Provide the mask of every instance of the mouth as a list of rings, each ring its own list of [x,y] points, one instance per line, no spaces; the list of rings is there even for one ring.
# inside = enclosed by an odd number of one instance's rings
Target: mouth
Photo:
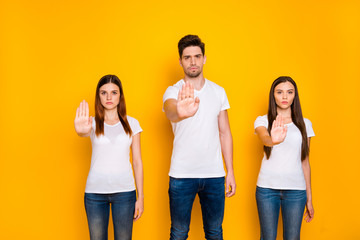
[[[283,101],[282,104],[288,104],[288,102],[287,101]]]
[[[111,102],[106,102],[107,105],[111,105],[113,103]]]

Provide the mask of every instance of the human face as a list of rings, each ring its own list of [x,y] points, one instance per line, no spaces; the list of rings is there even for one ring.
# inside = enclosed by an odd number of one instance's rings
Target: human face
[[[104,108],[108,110],[114,109],[115,108],[118,106],[120,99],[120,92],[119,88],[116,84],[112,83],[107,83],[100,87],[99,92],[101,103]]]
[[[279,84],[275,87],[274,92],[275,101],[276,103],[278,108],[285,109],[289,108],[293,102],[295,95],[295,89],[294,85],[289,82],[284,82]]]
[[[206,57],[202,54],[201,48],[197,46],[189,46],[184,49],[183,52],[182,56],[180,60],[180,64],[183,68],[185,75],[190,78],[195,78],[202,74],[203,66],[204,65],[206,61]]]

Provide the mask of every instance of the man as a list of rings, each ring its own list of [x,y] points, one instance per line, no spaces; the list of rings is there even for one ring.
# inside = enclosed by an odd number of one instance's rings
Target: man
[[[227,169],[226,184],[226,196],[231,198],[235,193],[236,187],[233,168],[233,146],[227,110],[230,106],[224,89],[216,84],[204,78],[203,73],[203,66],[206,60],[204,45],[197,35],[187,35],[180,40],[178,44],[181,65],[184,71],[184,78],[168,88],[163,97],[163,108],[172,125],[174,134],[173,150],[171,159],[169,192],[171,219],[171,240],[180,240],[187,239],[189,229],[192,206],[197,193],[199,197],[202,211],[205,235],[205,239],[223,239],[222,228],[225,198],[225,174],[222,155]]]

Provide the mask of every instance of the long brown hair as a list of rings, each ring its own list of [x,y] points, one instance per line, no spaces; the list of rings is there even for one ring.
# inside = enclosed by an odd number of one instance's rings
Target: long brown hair
[[[295,90],[295,96],[292,104],[291,105],[291,117],[293,122],[300,131],[302,136],[301,156],[301,160],[304,160],[309,154],[309,150],[308,139],[305,124],[302,113],[299,97],[297,86],[295,82],[291,77],[285,76],[281,76],[275,80],[272,84],[270,91],[269,98],[269,104],[267,118],[268,116],[268,131],[270,135],[273,121],[276,119],[277,113],[277,106],[275,101],[274,92],[275,88],[278,84],[286,82],[290,82],[294,86]],[[272,147],[264,146],[264,151],[266,156],[268,160],[271,154]]]
[[[100,91],[99,91],[102,86],[108,83],[112,83],[118,86],[120,91],[120,99],[117,108],[119,119],[123,127],[125,132],[130,136],[131,136],[132,132],[131,128],[127,120],[126,109],[125,99],[123,90],[122,85],[120,80],[117,76],[113,75],[104,75],[99,81],[96,89],[95,104],[95,112],[96,132],[95,130],[96,136],[98,136],[104,134],[104,108],[102,104],[101,105],[100,95]]]

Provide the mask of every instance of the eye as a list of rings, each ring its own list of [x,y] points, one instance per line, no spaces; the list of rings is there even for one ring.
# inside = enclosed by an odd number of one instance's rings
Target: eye
[[[105,95],[107,93],[103,91],[102,93],[101,91],[101,95]]]
[[[117,91],[113,91],[112,94],[115,95],[117,94]]]
[[[189,56],[185,56],[184,58],[185,60],[189,59]]]
[[[289,91],[288,94],[293,94],[293,91]]]

